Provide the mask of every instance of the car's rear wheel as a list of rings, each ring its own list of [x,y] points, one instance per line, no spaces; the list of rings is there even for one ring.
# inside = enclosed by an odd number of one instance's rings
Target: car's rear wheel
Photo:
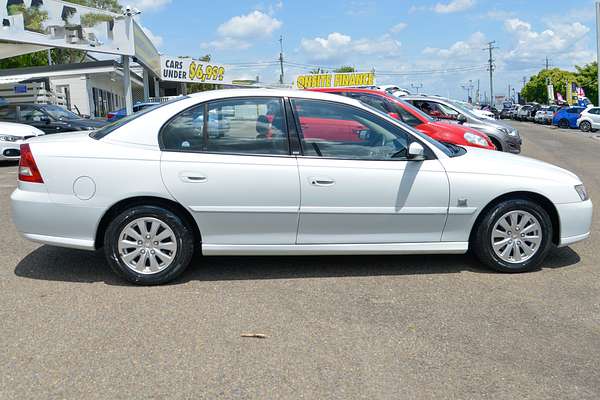
[[[592,131],[592,127],[590,122],[586,121],[584,121],[580,123],[580,130],[584,132],[588,132]]]
[[[143,285],[155,285],[169,282],[179,276],[189,265],[194,251],[193,231],[186,221],[170,210],[156,206],[137,206],[123,212],[111,221],[106,231],[104,239],[105,254],[112,269],[120,276],[133,283]]]
[[[552,223],[548,214],[541,206],[529,200],[519,199],[513,199],[504,201],[486,212],[475,229],[472,239],[472,248],[476,256],[489,267],[500,272],[524,272],[536,269],[542,262],[550,249],[552,234]]]
[[[565,119],[561,119],[558,124],[558,127],[562,129],[567,129],[571,126],[569,126],[569,122]]]

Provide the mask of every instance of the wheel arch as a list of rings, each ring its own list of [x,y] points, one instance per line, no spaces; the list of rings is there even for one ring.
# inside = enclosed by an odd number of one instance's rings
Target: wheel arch
[[[553,233],[552,238],[552,242],[556,245],[558,245],[560,241],[560,221],[558,211],[550,199],[538,193],[525,191],[517,191],[503,194],[493,199],[481,210],[471,228],[469,239],[469,243],[472,243],[476,229],[490,209],[496,206],[503,201],[517,199],[528,200],[534,202],[542,207],[548,214],[551,220]]]
[[[183,219],[192,227],[194,236],[194,243],[202,243],[202,238],[198,226],[189,210],[188,210],[180,204],[172,200],[160,197],[152,196],[137,196],[124,199],[114,204],[105,212],[100,221],[96,230],[95,240],[94,244],[96,249],[103,247],[105,233],[110,221],[122,212],[130,208],[137,206],[157,206],[165,208],[173,212]]]

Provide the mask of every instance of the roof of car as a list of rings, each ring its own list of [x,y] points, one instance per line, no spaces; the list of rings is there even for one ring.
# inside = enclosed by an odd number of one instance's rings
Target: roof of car
[[[239,97],[270,97],[268,96],[316,99],[334,101],[354,105],[362,104],[357,100],[346,97],[328,93],[294,89],[249,88],[248,88],[246,89],[224,89],[199,92],[187,96],[197,101],[205,101],[230,98]]]

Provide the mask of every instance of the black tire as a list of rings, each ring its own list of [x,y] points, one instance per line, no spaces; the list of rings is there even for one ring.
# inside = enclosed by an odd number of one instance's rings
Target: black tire
[[[490,139],[496,148],[496,150],[501,152],[503,151],[502,146],[498,140],[496,138],[490,137]]]
[[[588,132],[592,131],[592,127],[590,122],[586,121],[582,121],[580,124],[580,130],[583,132]]]
[[[504,201],[488,210],[479,221],[478,225],[474,227],[471,243],[471,248],[478,259],[484,264],[490,268],[500,272],[511,273],[527,272],[537,269],[543,261],[551,248],[553,229],[551,220],[547,212],[539,205],[529,200],[521,199],[512,199]],[[539,221],[542,238],[536,253],[530,258],[520,263],[508,262],[500,258],[495,252],[492,245],[492,231],[499,219],[512,211],[524,211],[534,216]]]
[[[175,213],[167,209],[157,206],[137,206],[123,212],[111,221],[104,236],[104,243],[105,255],[110,266],[117,275],[132,283],[139,285],[155,285],[167,283],[178,277],[190,264],[194,251],[194,236],[192,228],[187,222]],[[122,231],[127,225],[136,220],[143,217],[156,219],[168,226],[174,234],[177,251],[170,265],[159,272],[148,274],[139,273],[128,267],[121,257],[118,246],[119,238]]]
[[[558,127],[562,129],[569,129],[570,127],[569,122],[565,119],[561,119],[558,123]]]

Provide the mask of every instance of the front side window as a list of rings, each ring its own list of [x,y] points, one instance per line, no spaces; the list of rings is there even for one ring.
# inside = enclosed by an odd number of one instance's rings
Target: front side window
[[[289,148],[286,122],[282,99],[278,98],[259,98],[250,98],[221,100],[198,105],[183,112],[174,118],[162,130],[162,142],[164,150],[234,154],[282,155],[289,155]]]
[[[301,141],[304,154],[310,156],[347,159],[377,160],[406,159],[408,143],[408,135],[398,127],[387,121],[361,109],[347,105],[324,101],[303,99],[293,99],[292,104],[300,130]]]
[[[456,120],[459,114],[456,110],[443,104],[430,101],[414,101],[414,105],[426,114],[430,116],[435,118]]]

